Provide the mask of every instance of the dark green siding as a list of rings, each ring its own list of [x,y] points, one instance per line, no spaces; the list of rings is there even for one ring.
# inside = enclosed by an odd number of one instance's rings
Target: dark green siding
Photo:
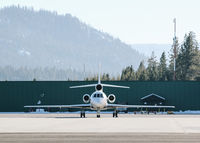
[[[94,90],[94,88],[88,88],[70,89],[69,86],[76,85],[80,85],[84,84],[95,83],[96,82],[71,81],[8,81],[4,82],[0,82],[0,112],[19,112],[24,111],[24,105],[36,105],[39,100],[44,104],[53,104],[51,105],[60,104],[76,104],[83,103],[82,98],[83,94],[91,94]],[[117,81],[115,82],[104,82],[106,83],[120,85],[125,85],[130,87],[130,89],[109,88],[104,87],[104,91],[107,95],[111,94],[115,94],[116,98],[116,103],[127,104],[141,104],[140,99],[141,98],[149,94],[154,93],[163,97],[166,98],[165,105],[172,105],[176,106],[176,110],[200,110],[200,82],[185,81],[169,82],[141,82],[137,81],[133,82],[127,82]],[[41,96],[44,92],[44,97]]]

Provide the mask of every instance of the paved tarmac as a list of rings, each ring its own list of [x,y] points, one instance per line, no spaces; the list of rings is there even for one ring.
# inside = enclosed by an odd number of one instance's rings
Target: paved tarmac
[[[36,132],[34,133],[40,132],[44,133],[53,132],[69,132],[67,133],[76,132],[80,132],[84,133],[91,132],[100,132],[98,133],[107,132],[128,132],[139,133],[143,132],[152,133],[200,133],[200,115],[144,115],[124,114],[120,114],[118,118],[112,118],[112,114],[102,114],[100,118],[96,118],[96,114],[88,114],[86,118],[79,118],[79,114],[0,114],[0,133],[19,133],[24,132],[29,133]]]
[[[162,143],[160,142],[169,143],[190,143],[188,142],[196,143],[200,143],[200,115],[145,115],[123,114],[119,114],[119,118],[112,118],[112,114],[102,114],[100,118],[96,118],[96,114],[87,114],[87,118],[79,118],[79,114],[11,114],[4,114],[0,113],[0,143],[11,142],[23,143],[27,142],[34,143],[40,142],[41,143],[55,143],[66,142],[75,143],[79,142],[84,143],[93,143],[91,142],[99,143],[103,143],[107,142],[112,143],[126,142],[149,143]]]
[[[200,141],[200,134],[182,134],[162,133],[164,134],[156,133],[126,133],[122,132],[124,133],[0,133],[0,143],[6,143],[10,142],[21,143],[64,143],[62,142],[69,143],[123,143],[121,142],[130,143],[134,143],[132,142],[139,143],[199,143]]]

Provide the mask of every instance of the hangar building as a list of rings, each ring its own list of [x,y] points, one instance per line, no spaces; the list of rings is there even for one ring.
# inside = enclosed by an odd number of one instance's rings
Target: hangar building
[[[171,105],[177,107],[173,110],[177,111],[192,110],[200,110],[200,81],[170,81],[162,82],[158,81],[154,82],[148,81],[106,81],[102,83],[129,86],[131,89],[112,88],[108,87],[104,87],[104,91],[106,95],[113,94],[116,96],[116,103],[123,104],[131,104],[138,105],[136,104],[151,105]],[[41,104],[45,105],[68,104],[79,104],[83,103],[82,98],[83,94],[91,94],[95,89],[91,87],[86,88],[70,89],[70,86],[86,84],[96,83],[97,82],[75,81],[0,81],[0,112],[21,112],[25,111],[24,106],[27,105],[36,105]],[[70,108],[66,110],[71,110]]]

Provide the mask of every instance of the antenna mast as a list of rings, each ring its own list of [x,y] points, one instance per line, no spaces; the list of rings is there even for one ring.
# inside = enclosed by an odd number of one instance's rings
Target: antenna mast
[[[177,55],[176,50],[176,19],[175,17],[173,21],[174,23],[174,36],[173,40],[174,54],[174,71],[173,80],[176,80],[176,53]]]

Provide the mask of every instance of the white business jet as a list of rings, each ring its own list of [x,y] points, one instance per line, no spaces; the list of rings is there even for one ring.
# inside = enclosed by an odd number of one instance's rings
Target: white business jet
[[[103,87],[107,87],[124,88],[130,88],[126,86],[111,85],[109,84],[102,84],[100,80],[100,75],[99,73],[98,79],[98,83],[96,84],[83,85],[77,86],[73,86],[69,88],[76,88],[91,87],[95,87],[95,92],[92,93],[91,96],[88,94],[83,95],[83,100],[85,104],[64,105],[28,105],[23,107],[28,108],[77,108],[81,109],[80,115],[81,119],[83,117],[85,117],[85,109],[96,110],[97,112],[97,118],[100,118],[100,112],[101,110],[114,109],[113,113],[113,117],[118,117],[118,114],[117,109],[120,108],[175,108],[175,106],[160,106],[154,105],[156,106],[148,105],[130,105],[112,104],[113,103],[114,103],[116,98],[114,94],[110,94],[108,97],[103,91]]]

